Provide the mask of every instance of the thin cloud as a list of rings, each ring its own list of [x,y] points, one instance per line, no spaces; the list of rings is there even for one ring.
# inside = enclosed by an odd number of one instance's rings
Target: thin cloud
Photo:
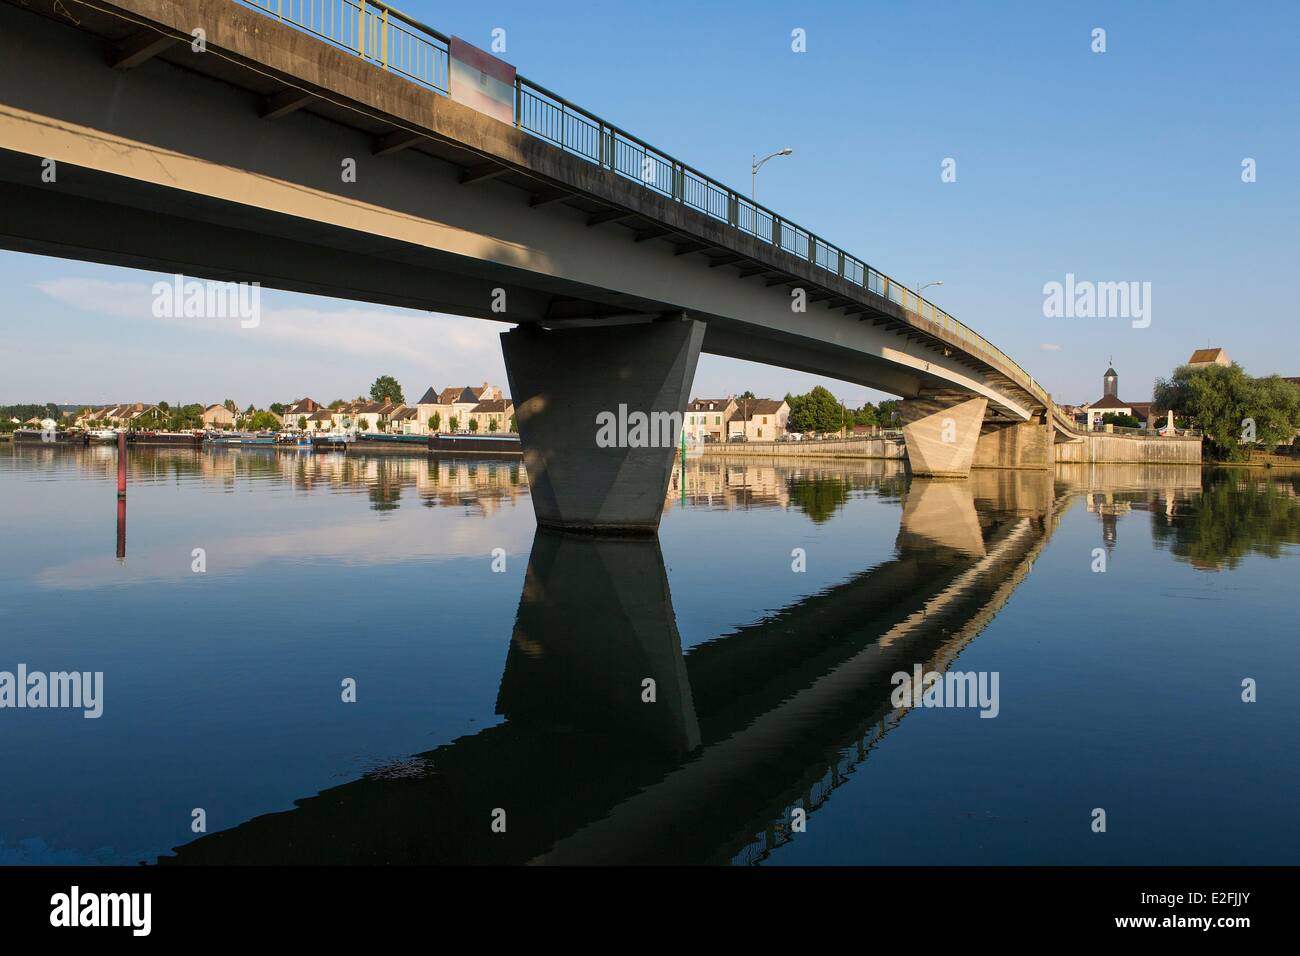
[[[1062,350],[1062,346],[1057,344],[1043,343],[1038,347],[1043,351],[1052,351],[1054,352]]]

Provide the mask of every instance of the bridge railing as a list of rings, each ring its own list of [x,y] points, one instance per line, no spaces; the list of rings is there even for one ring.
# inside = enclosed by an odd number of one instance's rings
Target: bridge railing
[[[653,146],[521,76],[516,77],[514,125],[528,133],[739,230],[900,306],[906,311],[934,323],[969,351],[995,361],[1012,380],[1051,408],[1051,397],[1020,365],[986,339],[910,289],[838,247]],[[244,4],[319,37],[440,94],[449,95],[450,38],[379,0],[238,0]]]

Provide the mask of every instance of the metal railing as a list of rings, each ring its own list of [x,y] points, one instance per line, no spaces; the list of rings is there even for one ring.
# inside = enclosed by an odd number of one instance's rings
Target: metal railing
[[[1010,378],[1049,408],[1055,407],[1049,395],[1026,370],[982,336],[912,290],[809,231],[539,85],[516,76],[514,124],[522,130],[719,221],[897,305],[920,318],[935,324],[965,350],[996,361]],[[449,94],[449,37],[377,0],[237,0],[242,3],[314,35],[442,95]]]

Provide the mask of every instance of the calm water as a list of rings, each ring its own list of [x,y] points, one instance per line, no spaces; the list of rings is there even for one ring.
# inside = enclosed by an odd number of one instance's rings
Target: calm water
[[[87,721],[78,710],[0,709],[0,863],[307,862],[1114,863],[1298,863],[1300,685],[1300,479],[1179,469],[1078,468],[1053,475],[978,472],[968,483],[909,482],[893,463],[688,461],[684,489],[675,473],[659,542],[592,542],[537,533],[520,464],[262,451],[133,450],[124,543],[117,527],[114,450],[0,446],[0,671],[103,671],[103,717]],[[894,706],[891,674],[913,668],[998,674],[998,716],[982,720],[977,709]],[[1241,702],[1243,679],[1258,681],[1258,702]],[[191,831],[193,809],[206,811],[207,834]],[[1092,833],[1093,808],[1106,810],[1106,833]],[[341,701],[347,678],[356,681],[356,703]],[[505,810],[506,833],[491,831],[496,809]]]

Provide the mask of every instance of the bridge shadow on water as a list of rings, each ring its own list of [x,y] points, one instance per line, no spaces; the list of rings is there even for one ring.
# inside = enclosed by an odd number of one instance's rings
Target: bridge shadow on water
[[[178,847],[162,864],[667,863],[753,862],[790,837],[785,827],[795,806],[813,814],[908,710],[891,705],[891,674],[917,665],[942,671],[995,615],[1047,541],[1069,500],[1046,473],[991,473],[970,482],[912,481],[905,496],[894,558],[683,654],[659,541],[595,540],[537,532],[496,701],[502,723],[299,801],[288,811],[269,814]],[[506,810],[506,833],[492,832],[494,809]]]

